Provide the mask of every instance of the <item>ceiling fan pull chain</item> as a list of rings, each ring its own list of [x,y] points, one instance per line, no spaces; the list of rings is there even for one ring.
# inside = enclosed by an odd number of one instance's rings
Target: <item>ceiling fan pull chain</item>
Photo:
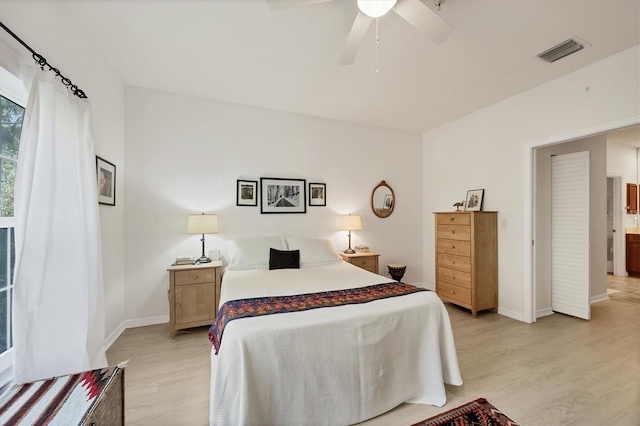
[[[378,59],[379,53],[379,34],[378,29],[379,31],[378,24],[379,18],[376,18],[376,77],[379,73],[379,57]]]

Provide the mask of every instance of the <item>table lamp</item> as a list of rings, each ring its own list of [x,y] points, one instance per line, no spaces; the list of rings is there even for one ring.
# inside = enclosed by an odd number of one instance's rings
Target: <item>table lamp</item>
[[[362,228],[361,217],[358,215],[341,215],[340,218],[339,228],[342,230],[348,230],[349,241],[349,245],[348,249],[344,250],[344,253],[351,254],[356,253],[351,247],[351,230],[361,230]]]
[[[190,215],[188,220],[187,229],[187,234],[202,234],[201,243],[202,241],[202,256],[196,261],[199,263],[206,263],[211,262],[211,259],[205,256],[205,241],[204,234],[211,234],[218,233],[218,221],[216,215],[206,215],[203,213],[200,215]]]

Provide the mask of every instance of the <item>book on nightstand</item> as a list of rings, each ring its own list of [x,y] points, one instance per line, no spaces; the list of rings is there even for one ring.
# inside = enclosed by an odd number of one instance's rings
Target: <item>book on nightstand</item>
[[[356,246],[355,245],[354,250],[357,252],[362,253],[366,253],[370,252],[370,250],[368,246],[360,245]]]
[[[176,258],[176,260],[173,264],[172,266],[185,265],[192,265],[196,263],[196,261],[195,256],[185,255]]]

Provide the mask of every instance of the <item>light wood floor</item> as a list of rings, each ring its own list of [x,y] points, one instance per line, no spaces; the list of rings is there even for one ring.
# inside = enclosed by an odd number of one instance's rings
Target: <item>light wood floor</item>
[[[640,304],[640,278],[628,276],[626,277],[615,276],[611,274],[607,274],[607,287],[610,299],[622,302]]]
[[[453,327],[460,366],[464,382],[462,386],[447,386],[448,402],[443,408],[416,404],[404,404],[385,414],[362,424],[371,425],[409,425],[483,396],[514,420],[524,425],[640,425],[640,305],[609,300],[592,305],[592,321],[586,321],[558,314],[543,317],[534,324],[525,324],[491,312],[481,312],[476,320],[466,311],[447,304]],[[107,352],[110,364],[130,359],[126,374],[126,425],[206,425],[208,421],[209,379],[210,372],[209,361],[211,346],[208,340],[206,327],[180,333],[171,341],[165,324],[126,330]]]

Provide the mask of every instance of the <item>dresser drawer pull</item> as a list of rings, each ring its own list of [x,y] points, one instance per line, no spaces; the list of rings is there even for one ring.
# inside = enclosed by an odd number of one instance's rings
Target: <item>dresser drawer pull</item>
[[[453,259],[451,262],[451,264],[455,264],[456,263]]]
[[[456,219],[454,217],[450,217],[450,221],[454,221]]]
[[[194,275],[193,278],[194,279],[196,280],[200,277],[198,275]]]
[[[452,245],[452,249],[455,249],[457,247],[454,245]]]
[[[452,290],[452,294],[455,295],[456,294],[455,290]]]
[[[455,234],[455,230],[451,230],[451,234]]]

